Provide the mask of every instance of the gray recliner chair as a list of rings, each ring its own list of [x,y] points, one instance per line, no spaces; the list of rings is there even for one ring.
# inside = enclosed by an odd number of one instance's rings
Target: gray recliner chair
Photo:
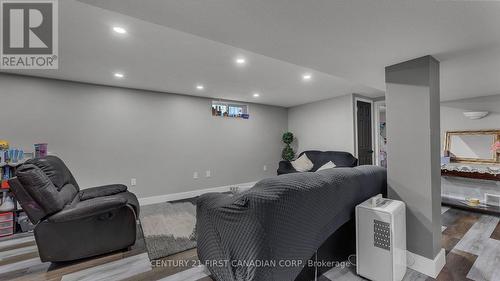
[[[36,225],[34,232],[39,254],[41,260],[55,262],[69,261],[98,255],[126,248],[134,244],[136,239],[136,219],[139,214],[139,204],[135,195],[127,191],[127,187],[119,184],[96,187],[80,190],[78,185],[73,176],[62,160],[55,156],[46,157],[29,160],[18,168],[15,177],[9,180],[12,191],[32,223]]]

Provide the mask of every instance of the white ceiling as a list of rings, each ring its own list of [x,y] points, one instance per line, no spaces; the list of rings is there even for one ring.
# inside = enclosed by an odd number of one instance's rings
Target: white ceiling
[[[9,71],[15,73],[99,84],[176,93],[277,105],[286,107],[354,92],[364,93],[371,96],[384,95],[381,91],[307,68],[261,55],[197,36],[76,1],[59,1],[60,19],[59,70],[51,70]],[[125,36],[112,32],[112,26],[124,26],[128,32]],[[233,62],[237,56],[245,56],[248,63],[243,67],[238,66]],[[312,73],[313,77],[309,82],[302,81],[302,73]],[[113,75],[114,71],[125,73],[125,79],[116,79]],[[205,90],[199,91],[195,88],[198,83],[205,85]],[[255,92],[260,94],[260,98],[252,98]]]
[[[341,1],[323,0],[313,1],[291,0],[213,0],[209,1],[191,0],[174,1],[156,0],[94,0],[68,1],[60,1],[60,69],[55,71],[40,71],[20,72],[26,74],[109,85],[256,102],[284,106],[291,106],[354,92],[374,97],[382,95],[385,88],[383,67],[428,54],[433,55],[441,61],[441,95],[443,100],[500,94],[500,1],[420,1],[359,0]],[[122,25],[130,32],[125,36],[118,36],[111,31],[112,25]],[[233,60],[238,55],[247,56],[248,64],[242,68],[234,65]],[[305,83],[300,78],[304,72],[313,72],[313,81]],[[125,72],[126,79],[116,80],[111,75],[117,70]],[[195,90],[196,83],[203,83],[207,90],[200,92]],[[262,94],[257,100],[251,97],[256,91]]]

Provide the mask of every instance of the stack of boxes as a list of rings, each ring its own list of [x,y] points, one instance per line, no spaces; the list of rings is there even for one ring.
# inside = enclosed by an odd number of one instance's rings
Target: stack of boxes
[[[2,209],[6,209],[6,207],[3,207],[3,204],[8,195],[9,187],[7,180],[10,175],[10,166],[7,165],[6,156],[8,157],[9,142],[2,140],[0,140],[0,189],[2,196],[1,201],[2,199]],[[0,237],[10,235],[12,235],[14,231],[14,212],[2,210],[0,213]]]
[[[12,235],[14,232],[14,212],[3,212],[5,213],[0,213],[0,237]]]
[[[15,215],[14,212],[15,206],[14,199],[10,195],[10,188],[8,183],[8,179],[12,176],[14,169],[9,163],[1,162],[0,165],[0,173],[1,179],[0,192],[1,190],[0,197],[1,202],[0,209],[0,237],[14,234],[14,219]],[[2,156],[2,160],[4,159]]]

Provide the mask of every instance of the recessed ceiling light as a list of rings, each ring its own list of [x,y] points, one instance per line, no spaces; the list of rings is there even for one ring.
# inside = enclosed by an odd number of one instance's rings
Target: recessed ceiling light
[[[235,61],[238,65],[242,65],[246,64],[246,59],[243,57],[239,57],[235,59]]]
[[[257,98],[261,95],[258,93],[254,93],[253,96],[255,98]]]
[[[205,89],[204,88],[204,86],[200,84],[196,86],[196,89],[201,90]]]
[[[122,73],[117,73],[119,72],[115,73],[114,72],[114,77],[119,78],[124,78],[124,74]]]
[[[113,26],[113,31],[120,34],[123,34],[127,33],[126,29],[122,27],[116,26],[114,28]]]
[[[312,79],[312,75],[309,73],[307,73],[303,75],[302,78],[304,81],[308,81]]]

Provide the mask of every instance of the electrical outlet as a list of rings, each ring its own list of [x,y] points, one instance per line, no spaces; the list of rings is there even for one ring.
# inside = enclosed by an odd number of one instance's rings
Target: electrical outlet
[[[210,170],[206,170],[206,176],[207,178],[211,177],[211,171]]]
[[[267,171],[267,165],[264,165],[263,167],[263,171]]]
[[[198,172],[194,172],[193,175],[193,179],[198,179]]]
[[[136,186],[137,185],[137,181],[136,178],[131,178],[131,186]]]

